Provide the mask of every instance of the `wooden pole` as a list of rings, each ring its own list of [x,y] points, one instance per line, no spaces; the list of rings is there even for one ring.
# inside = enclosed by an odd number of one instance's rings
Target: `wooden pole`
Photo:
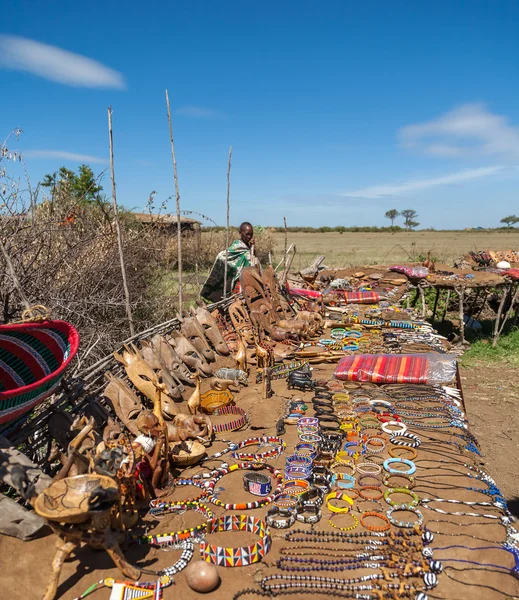
[[[284,223],[284,255],[283,266],[283,270],[286,271],[287,259],[287,248],[288,244],[287,231],[287,225],[286,218],[285,216],[283,217]]]
[[[178,300],[180,313],[182,313],[183,307],[183,296],[182,273],[182,252],[181,229],[181,222],[180,199],[175,151],[171,117],[170,104],[167,88],[165,91],[170,140],[173,166],[175,187],[177,223],[177,242],[178,264]]]
[[[224,300],[227,296],[227,283],[228,261],[228,252],[230,241],[230,174],[231,170],[232,150],[232,145],[229,150],[228,160],[227,181],[227,191],[226,214],[226,246],[225,255],[224,278]],[[229,291],[232,293],[232,290]]]
[[[447,291],[447,295],[445,307],[441,321],[443,323],[445,320],[448,309],[449,304],[451,295],[451,290],[450,287]]]
[[[426,314],[427,305],[426,302],[425,295],[423,287],[419,286],[419,290],[422,306],[421,314],[422,318],[425,318]]]
[[[436,294],[434,303],[432,316],[431,321],[433,323],[435,318],[439,297],[441,290],[440,288],[436,288]]]
[[[501,317],[503,311],[506,298],[508,294],[509,288],[506,288],[503,294],[501,301],[499,305],[498,312],[496,317],[494,329],[492,346],[495,347],[497,344],[499,337],[499,328]]]
[[[130,335],[134,337],[135,331],[131,307],[129,290],[127,280],[125,265],[123,252],[122,237],[118,213],[116,193],[116,188],[114,168],[113,143],[112,124],[112,109],[110,105],[108,109],[109,146],[110,154],[110,164],[112,191],[112,196],[114,212],[114,217],[118,247],[125,299],[126,311],[129,324]]]
[[[465,340],[464,336],[465,332],[464,315],[464,288],[458,289],[456,287],[456,291],[459,297],[459,308],[460,330],[460,340],[461,344]]]
[[[512,296],[512,293],[514,284],[512,283],[510,287],[509,295],[511,299],[509,308],[502,321],[499,331],[500,336],[503,332],[506,324],[512,315],[514,305],[517,300],[519,296],[519,283],[517,286]]]

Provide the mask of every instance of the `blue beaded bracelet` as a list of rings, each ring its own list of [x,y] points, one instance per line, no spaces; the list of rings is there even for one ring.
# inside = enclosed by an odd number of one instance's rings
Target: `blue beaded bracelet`
[[[383,463],[384,469],[388,472],[392,474],[402,474],[411,475],[416,472],[416,467],[415,463],[410,460],[398,457],[396,458],[392,458],[388,459]],[[408,466],[409,468],[408,470],[392,469],[389,465],[393,463],[402,463]]]

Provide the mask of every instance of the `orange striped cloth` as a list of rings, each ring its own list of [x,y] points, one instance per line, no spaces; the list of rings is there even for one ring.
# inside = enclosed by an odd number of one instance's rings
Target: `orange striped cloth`
[[[390,355],[384,354],[379,355],[363,354],[359,355],[344,356],[339,363],[334,373],[334,377],[338,380],[380,383],[397,383],[426,384],[429,367],[429,361],[426,354],[394,354]]]
[[[372,291],[358,291],[356,292],[340,292],[344,299],[347,304],[355,303],[362,304],[373,304],[377,303],[382,299],[379,293]]]

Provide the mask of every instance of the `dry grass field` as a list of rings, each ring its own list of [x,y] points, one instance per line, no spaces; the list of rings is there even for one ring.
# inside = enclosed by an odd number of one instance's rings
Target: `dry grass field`
[[[295,244],[297,251],[292,270],[297,270],[306,266],[317,256],[326,255],[325,265],[329,267],[342,267],[405,262],[416,260],[419,255],[426,255],[427,250],[431,250],[431,255],[440,262],[448,264],[470,250],[494,250],[519,249],[519,229],[509,232],[461,231],[432,232],[428,231],[385,233],[348,232],[342,233],[306,233],[300,232],[288,234],[288,244]],[[274,259],[276,264],[282,259],[284,244],[284,233],[274,233],[275,247]]]

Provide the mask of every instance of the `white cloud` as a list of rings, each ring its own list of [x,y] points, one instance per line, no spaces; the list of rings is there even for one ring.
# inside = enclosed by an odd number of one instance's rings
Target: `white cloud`
[[[190,105],[178,108],[175,112],[177,114],[194,118],[199,118],[203,119],[212,118],[221,118],[223,115],[214,109],[197,106]]]
[[[22,153],[24,157],[48,159],[56,159],[81,163],[92,163],[105,164],[109,161],[107,159],[84,154],[81,154],[64,151],[54,150],[28,150]]]
[[[43,78],[67,85],[79,87],[124,89],[126,85],[123,75],[95,60],[68,51],[57,47],[21,37],[8,35],[0,35],[0,67],[32,73]]]
[[[432,155],[448,157],[493,156],[499,156],[503,159],[515,161],[519,160],[519,128],[510,124],[507,117],[491,113],[484,104],[474,103],[460,106],[429,122],[409,125],[401,129],[399,133],[400,140],[404,147],[418,149]]]
[[[504,166],[493,166],[466,170],[432,178],[412,179],[398,184],[384,184],[343,193],[342,196],[359,197],[374,199],[390,196],[406,195],[406,193],[442,185],[452,185],[483,177],[494,175],[504,170]]]

